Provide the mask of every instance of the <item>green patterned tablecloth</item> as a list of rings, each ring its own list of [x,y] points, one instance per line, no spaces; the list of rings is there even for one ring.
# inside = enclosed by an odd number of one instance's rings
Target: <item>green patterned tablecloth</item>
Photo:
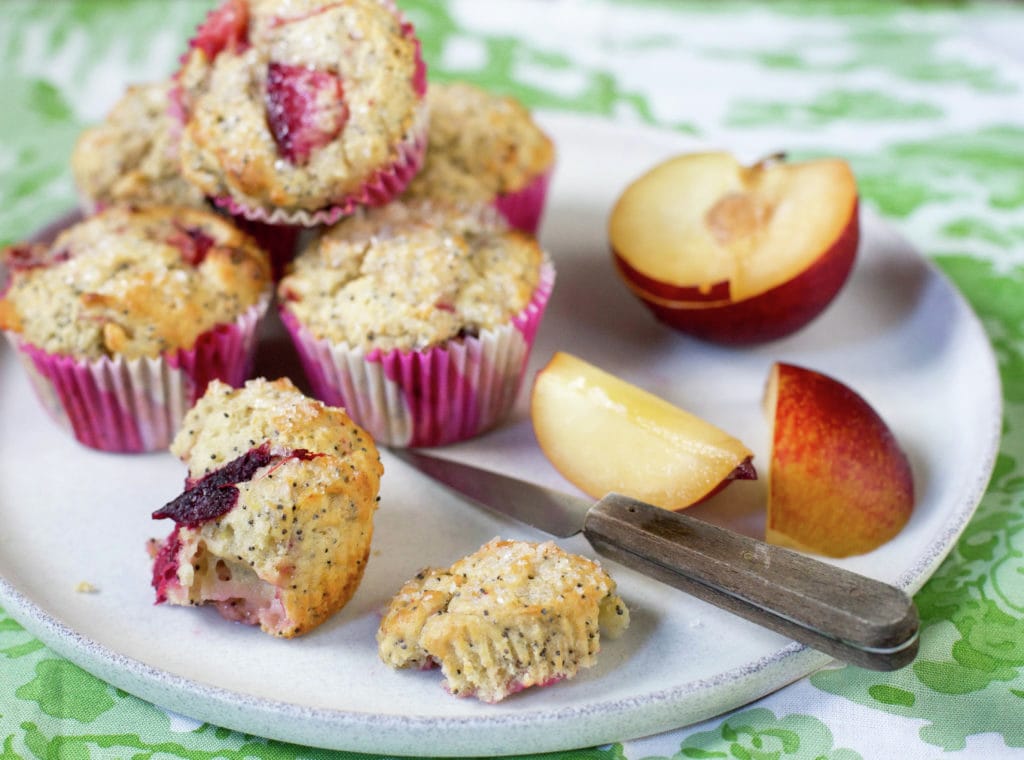
[[[399,3],[417,25],[434,79],[465,79],[515,94],[533,107],[574,111],[668,127],[727,147],[733,138],[771,150],[784,143],[803,153],[837,153],[850,158],[865,200],[944,270],[979,313],[997,354],[1004,390],[1004,437],[991,486],[956,548],[915,599],[924,624],[921,654],[911,666],[887,675],[847,667],[823,671],[731,714],[658,737],[566,753],[571,758],[826,758],[830,759],[1024,756],[1024,48],[1024,7],[1005,4],[843,2],[704,3],[642,0],[406,0]],[[206,2],[83,0],[6,0],[0,8],[0,93],[0,244],[17,240],[75,202],[66,159],[81,127],[100,119],[128,82],[166,77],[190,30],[209,6]],[[291,758],[348,756],[253,738],[174,716],[107,685],[50,652],[0,609],[0,760],[85,760],[89,758]]]

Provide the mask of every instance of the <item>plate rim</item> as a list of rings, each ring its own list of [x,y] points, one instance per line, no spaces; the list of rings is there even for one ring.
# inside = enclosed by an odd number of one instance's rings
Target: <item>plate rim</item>
[[[161,670],[82,635],[34,601],[0,575],[0,606],[50,649],[107,682],[145,700],[181,714],[246,733],[258,725],[260,736],[327,749],[400,754],[434,747],[423,742],[442,735],[448,741],[441,753],[456,756],[558,751],[635,738],[688,725],[726,712],[781,688],[828,664],[832,659],[794,641],[759,659],[721,673],[636,697],[593,702],[583,706],[568,705],[542,713],[445,717],[384,714],[314,707],[249,695]],[[912,595],[923,586],[953,548],[977,509],[993,473],[1002,439],[1003,394],[997,359],[980,318],[952,280],[887,220],[862,206],[874,224],[894,232],[929,272],[951,292],[970,328],[981,337],[987,362],[973,369],[983,377],[990,423],[982,466],[921,556],[892,583]],[[541,110],[535,113],[542,126],[563,129],[602,129],[632,139],[648,138],[684,151],[707,142],[671,130],[584,114]],[[757,682],[757,689],[744,691],[742,701],[731,701],[729,688]],[[486,746],[457,732],[488,732]],[[544,729],[556,725],[562,730],[571,719],[574,727],[545,736]],[[528,727],[536,732],[530,738],[521,734]]]

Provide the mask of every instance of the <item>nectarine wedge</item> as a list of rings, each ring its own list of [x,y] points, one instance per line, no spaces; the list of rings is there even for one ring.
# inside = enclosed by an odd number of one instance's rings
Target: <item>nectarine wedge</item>
[[[569,481],[596,499],[614,491],[671,510],[683,509],[707,497],[732,479],[751,479],[757,476],[751,462],[753,453],[737,439],[691,413],[618,378],[570,354],[559,352],[536,376],[531,397],[531,420],[540,447],[558,471]]]
[[[768,542],[830,557],[842,557],[869,552],[894,537],[909,520],[914,504],[914,487],[910,462],[887,424],[862,397],[842,382],[818,372],[786,363],[776,363],[771,371],[765,394],[766,415],[773,422],[766,535]]]
[[[858,191],[854,175],[845,161],[832,158],[790,163],[777,156],[746,168],[727,152],[683,154],[658,165],[631,183],[619,197],[609,217],[609,238],[617,271],[630,289],[666,324],[703,339],[726,344],[748,344],[781,338],[805,326],[832,301],[846,281],[854,263],[859,239]]]

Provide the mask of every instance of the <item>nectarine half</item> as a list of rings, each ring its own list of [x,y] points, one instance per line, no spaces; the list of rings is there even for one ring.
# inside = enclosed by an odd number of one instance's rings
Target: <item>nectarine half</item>
[[[894,537],[908,523],[914,504],[914,488],[911,464],[888,425],[867,401],[841,381],[810,369],[778,362],[772,367],[765,395],[766,414],[772,423],[772,444],[769,475],[766,538],[769,542],[795,549],[833,557],[842,557],[869,552]]]
[[[609,217],[609,236],[615,267],[629,288],[666,324],[700,338],[723,344],[751,344],[785,337],[806,325],[827,307],[841,289],[853,267],[859,240],[859,202],[855,178],[847,162],[833,158],[790,163],[777,156],[746,167],[726,152],[683,154],[658,165],[631,183],[619,197]]]

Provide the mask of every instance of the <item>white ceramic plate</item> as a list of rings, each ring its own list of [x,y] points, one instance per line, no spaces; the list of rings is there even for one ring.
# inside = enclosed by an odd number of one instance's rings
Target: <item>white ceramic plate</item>
[[[168,454],[117,457],[85,450],[59,431],[37,406],[13,353],[4,346],[0,359],[0,604],[54,650],[122,689],[183,714],[247,732],[320,747],[413,755],[514,754],[587,746],[650,734],[713,716],[764,695],[828,663],[826,657],[609,562],[634,618],[627,636],[604,645],[598,666],[554,687],[526,691],[494,706],[450,697],[441,689],[439,671],[394,672],[377,660],[374,638],[379,610],[402,583],[424,565],[447,565],[496,535],[541,540],[543,535],[475,510],[384,454],[386,469],[371,561],[363,584],[350,604],[327,624],[297,640],[283,641],[223,620],[212,610],[154,606],[144,542],[170,529],[148,515],[179,492],[185,469]],[[606,214],[624,184],[660,159],[695,146],[679,135],[554,114],[543,119],[559,146],[560,159],[542,237],[558,266],[558,280],[527,378],[558,349],[574,353],[710,419],[745,440],[766,468],[769,430],[759,403],[772,360],[800,363],[833,374],[861,392],[889,422],[912,459],[919,498],[912,520],[897,538],[869,555],[841,562],[846,567],[914,591],[922,585],[953,545],[984,492],[999,441],[1001,394],[994,358],[979,322],[949,281],[873,215],[864,213],[861,254],[848,286],[819,320],[793,338],[755,349],[733,350],[698,344],[662,326],[628,293],[613,271],[605,239]],[[452,449],[465,459],[571,491],[538,451],[530,429],[524,392],[514,418],[496,432]],[[755,536],[763,529],[764,483],[737,483],[691,513]],[[277,333],[270,331],[261,360],[267,373],[293,365]],[[576,538],[564,546],[593,557],[588,545]],[[75,593],[81,580],[97,586],[97,594]]]

